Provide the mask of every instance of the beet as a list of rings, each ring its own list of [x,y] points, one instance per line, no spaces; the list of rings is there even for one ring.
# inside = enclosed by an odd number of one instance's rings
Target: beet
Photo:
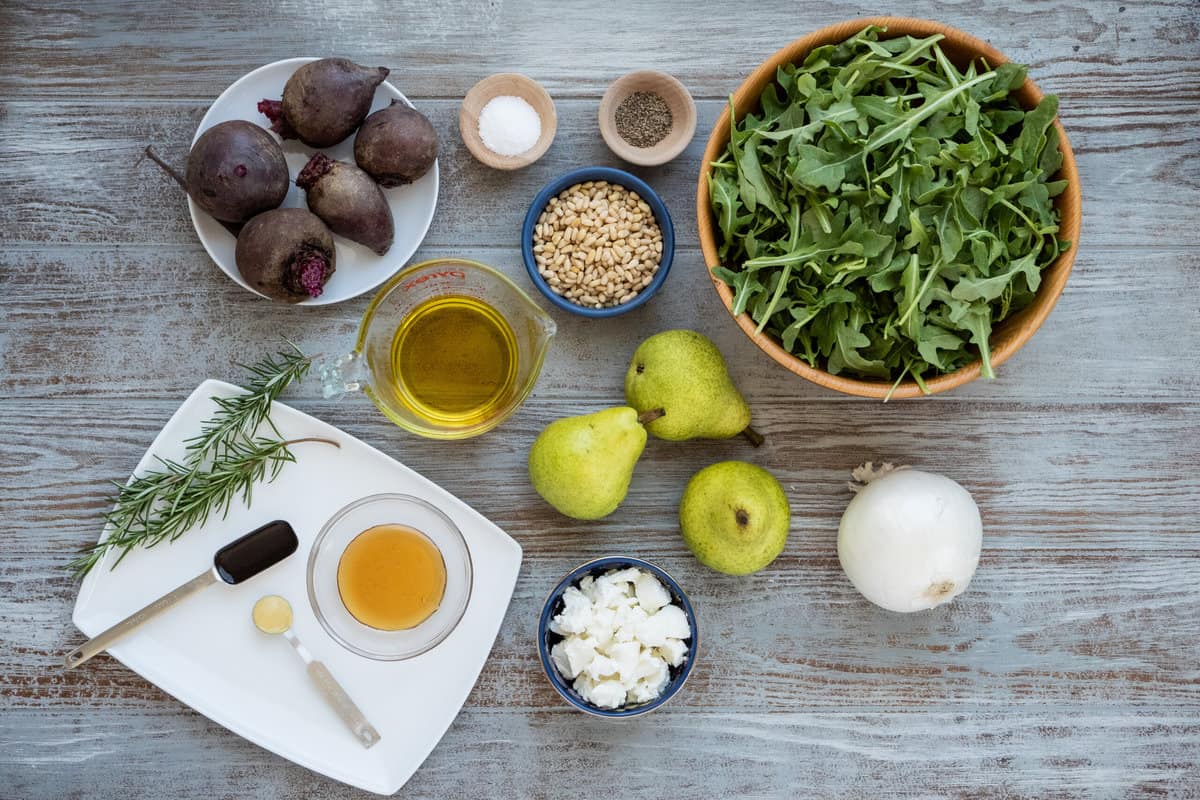
[[[289,184],[288,170],[282,149],[277,141],[263,129],[248,122],[235,120],[221,123],[205,131],[194,144],[189,154],[185,178],[160,158],[149,146],[145,153],[168,173],[202,209],[227,226],[242,223],[262,212],[278,207],[286,197]]]
[[[306,191],[307,204],[310,210],[322,219],[334,233],[367,246],[379,255],[385,254],[392,244],[394,236],[394,225],[391,210],[382,192],[371,176],[353,164],[333,160],[317,152],[297,176],[296,184]]]
[[[239,271],[252,288],[274,299],[292,303],[320,296],[324,285],[335,271],[335,249],[332,235],[322,220],[307,210],[295,208],[281,208],[259,214],[249,221],[238,235],[235,256]]]
[[[363,122],[355,140],[354,152],[356,163],[382,186],[391,187],[407,184],[418,179],[431,169],[436,160],[438,146],[436,133],[432,125],[424,115],[400,101],[394,99],[390,106],[373,113]]]
[[[301,66],[286,83],[281,101],[266,99],[258,103],[258,110],[272,120],[272,129],[283,138],[297,138],[311,147],[329,147],[342,141],[357,129],[369,112],[376,88],[389,74],[388,68],[364,68],[345,58],[325,58]]]

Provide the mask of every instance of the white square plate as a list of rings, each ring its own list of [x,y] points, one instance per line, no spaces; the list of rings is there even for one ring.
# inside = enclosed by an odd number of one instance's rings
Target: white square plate
[[[292,761],[346,783],[383,795],[397,792],[422,763],[451,724],[476,681],[502,623],[519,572],[522,550],[512,538],[454,496],[391,458],[329,425],[277,402],[271,416],[284,437],[321,436],[340,442],[340,450],[317,442],[294,446],[297,463],[286,465],[275,482],[254,487],[252,509],[235,502],[226,519],[214,518],[175,541],[133,551],[112,571],[113,552],[83,580],[72,621],[90,637],[211,566],[216,549],[274,518],[291,522],[301,543],[295,555],[236,587],[217,583],[153,620],[112,647],[110,654],[157,686],[228,729]],[[473,592],[464,616],[451,635],[431,651],[405,662],[378,662],[350,653],[331,639],[320,626],[308,601],[305,571],[309,548],[324,523],[348,502],[381,491],[420,496],[442,509],[461,529],[475,564]],[[252,604],[264,594],[282,594],[293,606],[295,632],[319,660],[324,661],[383,737],[372,749],[364,750],[310,683],[303,665],[286,641],[260,633],[251,623]],[[210,397],[235,395],[237,387],[211,379],[201,384],[169,420],[137,467],[137,474],[154,467],[154,456],[181,458],[186,440],[216,408]]]

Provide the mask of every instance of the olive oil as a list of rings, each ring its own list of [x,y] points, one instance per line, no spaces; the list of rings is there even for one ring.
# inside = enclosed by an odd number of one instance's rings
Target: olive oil
[[[392,367],[399,399],[410,412],[434,424],[467,428],[497,415],[511,398],[515,386],[518,366],[516,336],[506,319],[491,306],[474,297],[453,295],[435,297],[420,304],[405,317],[394,335],[391,351]]]
[[[337,571],[337,585],[342,602],[351,615],[364,624],[380,630],[393,631],[412,628],[429,618],[440,605],[446,587],[446,569],[440,550],[419,530],[400,524],[384,524],[367,529],[352,540],[342,554]]]

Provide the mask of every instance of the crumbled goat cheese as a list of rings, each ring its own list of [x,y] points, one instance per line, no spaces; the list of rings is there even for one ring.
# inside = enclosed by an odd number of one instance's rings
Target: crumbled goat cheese
[[[687,658],[690,629],[684,610],[671,602],[671,595],[654,575],[635,567],[611,572],[599,577],[585,576],[577,586],[568,587],[563,594],[564,608],[550,622],[549,629],[565,638],[552,647],[550,656],[556,669],[586,701],[599,708],[614,709],[625,705],[647,703],[659,697],[670,680],[670,668],[682,665]]]

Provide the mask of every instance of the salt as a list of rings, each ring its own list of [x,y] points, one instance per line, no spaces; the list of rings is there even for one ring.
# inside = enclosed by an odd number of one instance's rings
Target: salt
[[[505,95],[492,98],[482,109],[479,116],[479,134],[485,146],[494,153],[504,156],[515,156],[530,150],[537,142],[541,135],[541,120],[536,110],[523,98]]]

